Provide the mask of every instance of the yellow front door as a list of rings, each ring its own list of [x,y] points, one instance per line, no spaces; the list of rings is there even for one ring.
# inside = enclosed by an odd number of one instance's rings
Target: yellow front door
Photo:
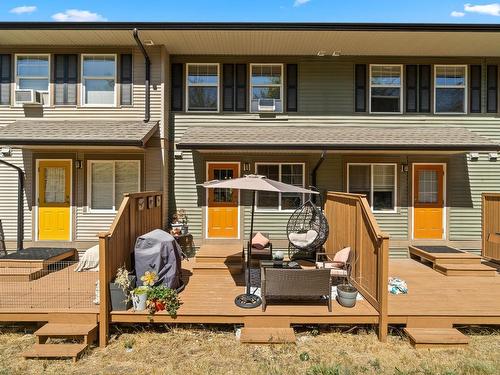
[[[70,240],[70,222],[71,218],[70,213],[71,175],[71,161],[57,161],[44,160],[39,162],[38,167],[38,240]]]
[[[238,213],[239,190],[230,189],[208,189],[208,227],[207,234],[209,238],[238,238],[238,233],[239,220]],[[224,180],[239,177],[239,164],[235,163],[208,163],[208,180]]]
[[[443,239],[444,233],[443,221],[444,209],[444,193],[443,189],[444,173],[444,169],[443,165],[414,165],[414,239]]]

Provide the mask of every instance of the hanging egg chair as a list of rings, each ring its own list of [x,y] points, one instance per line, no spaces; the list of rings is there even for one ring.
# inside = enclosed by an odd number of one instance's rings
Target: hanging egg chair
[[[329,227],[328,222],[322,210],[322,204],[321,197],[319,194],[319,207],[312,201],[310,195],[308,200],[292,214],[288,221],[287,228],[287,235],[289,242],[288,250],[290,259],[307,258],[314,258],[314,254],[322,248],[328,237],[329,231]]]

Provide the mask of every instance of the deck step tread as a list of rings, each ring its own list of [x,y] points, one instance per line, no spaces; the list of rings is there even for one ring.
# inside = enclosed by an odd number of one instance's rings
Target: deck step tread
[[[90,334],[93,330],[97,329],[97,324],[82,324],[60,323],[47,323],[42,327],[35,332],[35,335],[40,336],[62,337],[65,336],[85,336]]]
[[[465,270],[484,271],[496,271],[496,269],[487,265],[483,264],[457,264],[453,263],[449,264],[445,263],[443,264],[436,265],[436,267],[440,267],[444,269],[453,270]]]
[[[245,343],[265,344],[266,343],[296,343],[296,337],[293,328],[269,328],[241,328],[240,342]]]
[[[409,337],[411,342],[414,347],[426,348],[437,347],[460,346],[467,345],[469,341],[467,336],[454,328],[407,328],[403,329]]]
[[[23,353],[22,356],[26,358],[71,358],[75,359],[87,348],[87,344],[35,344],[31,349]]]
[[[0,267],[0,276],[7,275],[28,275],[43,271],[43,268],[37,267],[36,268],[28,267],[24,268],[20,267]]]
[[[202,245],[196,254],[196,257],[225,257],[232,256],[230,257],[238,256],[242,256],[242,245],[238,243],[239,244],[215,245]]]

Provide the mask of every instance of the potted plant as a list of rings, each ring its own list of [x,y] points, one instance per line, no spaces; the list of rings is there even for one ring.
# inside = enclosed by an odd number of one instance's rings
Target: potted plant
[[[284,253],[281,251],[276,251],[273,256],[273,266],[277,268],[281,268],[283,267]]]
[[[355,306],[358,294],[358,290],[348,282],[345,282],[337,286],[337,298],[340,305],[351,308]]]
[[[178,308],[180,307],[181,303],[176,290],[167,287],[162,285],[152,287],[148,290],[147,299],[147,307],[151,315],[152,315],[159,311],[165,311],[172,317],[176,317]]]
[[[130,296],[130,292],[135,285],[135,276],[130,274],[128,270],[124,266],[119,268],[118,269],[114,281],[109,283],[111,302],[112,310],[117,311],[124,311],[130,308],[131,301]]]
[[[187,234],[188,232],[188,227],[187,223],[188,221],[186,212],[184,209],[180,209],[176,211],[176,212],[172,217],[172,225],[171,223],[173,235],[174,234]]]
[[[131,297],[133,305],[133,309],[136,311],[142,311],[146,309],[146,305],[148,292],[149,288],[149,287],[144,285],[137,287],[131,291]]]

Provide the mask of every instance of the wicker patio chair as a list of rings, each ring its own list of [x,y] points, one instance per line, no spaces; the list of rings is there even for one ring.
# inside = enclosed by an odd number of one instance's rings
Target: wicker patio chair
[[[269,300],[320,300],[325,297],[329,311],[332,312],[331,293],[331,280],[330,271],[326,269],[283,269],[267,267],[261,267],[261,288],[262,310],[265,311]]]
[[[272,243],[270,239],[269,233],[261,232],[260,233],[269,240],[269,242],[263,249],[259,249],[253,246],[252,247],[251,252],[252,260],[272,260],[272,252],[273,248]],[[247,242],[247,246],[246,249],[248,255],[248,250],[250,246],[250,242]],[[254,238],[257,233],[258,232],[254,232],[252,235],[252,239]]]

